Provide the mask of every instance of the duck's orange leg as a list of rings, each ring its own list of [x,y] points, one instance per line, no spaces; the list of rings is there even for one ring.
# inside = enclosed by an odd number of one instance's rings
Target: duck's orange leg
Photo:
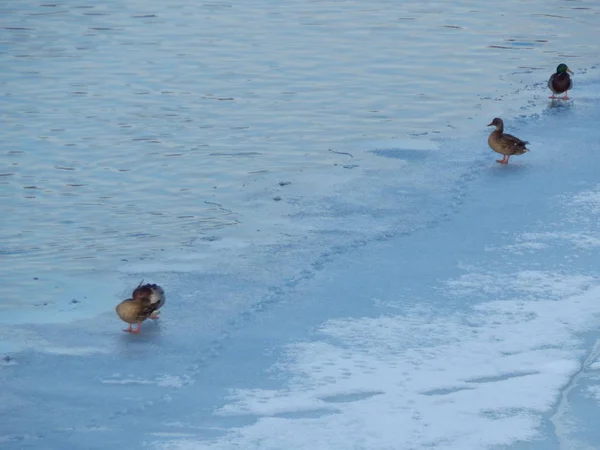
[[[137,328],[135,329],[133,329],[131,324],[130,324],[128,329],[124,329],[123,331],[131,333],[139,333],[141,329],[141,322],[137,322]]]
[[[159,316],[160,312],[161,311],[156,311],[155,313],[148,317],[151,318],[149,319],[156,320],[160,318]]]
[[[502,160],[497,160],[495,161],[501,164],[508,164],[508,163],[510,156],[505,154]]]
[[[565,94],[561,99],[564,100],[569,100],[568,94],[566,91]]]
[[[553,93],[552,96],[549,97],[549,99],[556,99],[557,98]]]

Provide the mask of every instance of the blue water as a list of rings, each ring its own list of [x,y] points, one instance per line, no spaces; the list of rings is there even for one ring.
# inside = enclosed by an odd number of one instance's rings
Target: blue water
[[[595,448],[599,441],[593,420],[598,409],[598,257],[597,121],[599,117],[597,55],[598,6],[592,2],[427,2],[289,2],[199,4],[140,2],[35,4],[28,1],[2,7],[0,43],[2,108],[2,204],[6,216],[0,231],[5,276],[1,288],[0,440],[6,448],[230,448],[385,449],[456,448],[572,449]],[[122,334],[113,308],[142,278],[163,284],[169,300],[159,323],[145,323],[139,337]],[[531,152],[499,167],[486,143],[489,120],[503,116],[508,131],[532,142]],[[572,101],[550,103],[545,83],[553,68],[563,60],[576,72]]]

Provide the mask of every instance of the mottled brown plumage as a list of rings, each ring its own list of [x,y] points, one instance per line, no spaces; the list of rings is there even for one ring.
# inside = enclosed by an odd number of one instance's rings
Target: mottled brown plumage
[[[123,301],[116,307],[116,311],[119,317],[124,321],[130,324],[128,329],[125,329],[126,332],[138,333],[140,331],[142,322],[149,318],[155,320],[159,318],[160,308],[164,305],[166,300],[163,289],[159,286],[155,284],[140,284],[132,293],[132,297]],[[137,324],[137,329],[132,329],[132,324]]]
[[[488,142],[489,146],[498,153],[504,155],[503,160],[497,160],[498,163],[507,164],[511,155],[522,155],[529,150],[525,146],[529,143],[511,135],[503,132],[504,128],[502,119],[498,118],[494,118],[492,122],[487,126],[494,126],[497,128],[489,135]]]

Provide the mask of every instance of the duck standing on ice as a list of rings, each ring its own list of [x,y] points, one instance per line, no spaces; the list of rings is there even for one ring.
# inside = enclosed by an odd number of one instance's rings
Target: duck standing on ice
[[[511,135],[503,132],[504,128],[502,119],[498,118],[494,118],[492,122],[487,126],[494,126],[497,128],[489,135],[488,142],[489,146],[496,152],[504,155],[502,160],[497,160],[498,163],[503,164],[507,164],[511,155],[521,155],[530,150],[525,147],[529,143]]]
[[[560,94],[565,93],[564,97],[559,98],[563,100],[568,100],[568,90],[572,89],[573,85],[573,82],[569,74],[573,74],[566,64],[562,63],[558,65],[555,73],[550,76],[548,83],[548,87],[554,93],[548,98],[552,99],[556,99],[555,94]]]
[[[165,304],[166,298],[163,288],[156,284],[141,284],[132,292],[132,298],[126,299],[116,306],[116,312],[121,319],[129,324],[129,328],[122,330],[131,333],[139,333],[141,329],[141,323],[149,318],[155,320],[159,318],[160,308]],[[132,325],[137,323],[137,328],[133,329]]]

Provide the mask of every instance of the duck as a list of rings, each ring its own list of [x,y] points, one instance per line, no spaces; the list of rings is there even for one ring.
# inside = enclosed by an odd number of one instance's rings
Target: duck
[[[551,75],[548,81],[548,87],[554,93],[548,98],[552,99],[556,99],[555,94],[560,94],[565,93],[564,97],[559,99],[565,100],[569,100],[568,94],[568,90],[572,89],[573,82],[569,74],[573,74],[566,64],[562,63],[557,66],[556,73]]]
[[[495,160],[501,164],[508,164],[510,156],[517,155],[521,155],[530,150],[525,147],[529,142],[520,139],[512,135],[504,133],[504,127],[503,120],[499,118],[494,118],[488,126],[494,126],[497,128],[489,135],[488,142],[489,146],[496,152],[504,155],[502,160]]]
[[[131,333],[140,333],[142,322],[149,318],[153,320],[159,319],[160,309],[165,304],[166,300],[164,289],[160,286],[156,284],[142,284],[144,280],[133,290],[131,298],[126,299],[117,305],[115,309],[120,319],[129,324],[129,328],[122,330]],[[136,328],[131,327],[136,323]]]

